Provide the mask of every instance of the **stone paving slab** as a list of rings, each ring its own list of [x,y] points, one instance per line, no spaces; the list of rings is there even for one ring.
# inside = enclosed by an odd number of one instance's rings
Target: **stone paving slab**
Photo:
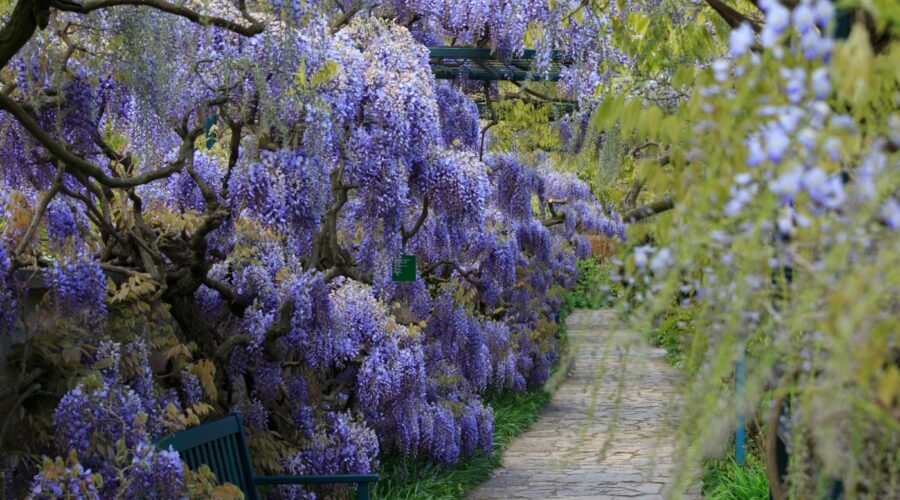
[[[668,485],[674,476],[672,398],[680,393],[680,375],[665,359],[665,350],[649,346],[642,336],[623,328],[610,310],[587,311],[581,310],[572,313],[567,320],[568,333],[575,358],[570,374],[560,386],[537,422],[508,446],[504,453],[502,467],[495,471],[492,478],[474,491],[469,498],[473,500],[558,498],[573,499],[642,499],[672,497],[689,498],[697,495],[671,495]]]

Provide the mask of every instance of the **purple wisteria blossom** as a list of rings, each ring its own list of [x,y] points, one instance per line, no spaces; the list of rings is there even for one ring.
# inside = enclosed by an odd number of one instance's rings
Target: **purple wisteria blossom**
[[[736,58],[741,56],[747,53],[754,42],[754,34],[753,30],[749,24],[743,21],[740,26],[732,31],[729,36],[729,40],[731,55]]]

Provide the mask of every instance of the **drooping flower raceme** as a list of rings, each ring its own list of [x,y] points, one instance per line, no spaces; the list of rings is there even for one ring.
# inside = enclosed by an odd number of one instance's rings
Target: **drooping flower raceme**
[[[81,316],[91,325],[98,325],[106,320],[107,311],[105,302],[107,285],[105,276],[97,261],[88,257],[78,257],[68,262],[56,261],[47,274],[47,281],[52,304],[61,312]]]

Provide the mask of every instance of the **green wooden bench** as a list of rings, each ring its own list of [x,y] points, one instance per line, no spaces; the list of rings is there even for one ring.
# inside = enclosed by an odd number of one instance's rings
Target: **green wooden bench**
[[[160,449],[173,449],[179,452],[182,459],[192,470],[206,464],[217,477],[220,483],[228,482],[233,484],[243,491],[247,500],[255,500],[259,499],[257,486],[278,485],[353,484],[357,484],[357,499],[366,500],[370,498],[370,483],[376,482],[380,476],[376,474],[351,474],[308,476],[256,476],[253,471],[252,462],[243,428],[238,416],[233,414],[218,420],[176,433],[160,441],[157,445]]]

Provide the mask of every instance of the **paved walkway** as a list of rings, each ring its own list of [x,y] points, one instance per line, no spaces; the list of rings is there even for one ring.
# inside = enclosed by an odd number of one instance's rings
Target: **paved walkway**
[[[496,470],[492,478],[473,492],[471,499],[551,498],[584,499],[623,498],[660,498],[669,495],[666,486],[672,476],[673,448],[670,418],[672,398],[679,394],[677,370],[666,362],[664,349],[650,347],[641,335],[623,329],[609,310],[591,311],[579,310],[568,317],[567,324],[575,359],[569,377],[562,383],[538,421],[509,445],[504,454],[502,468]]]

